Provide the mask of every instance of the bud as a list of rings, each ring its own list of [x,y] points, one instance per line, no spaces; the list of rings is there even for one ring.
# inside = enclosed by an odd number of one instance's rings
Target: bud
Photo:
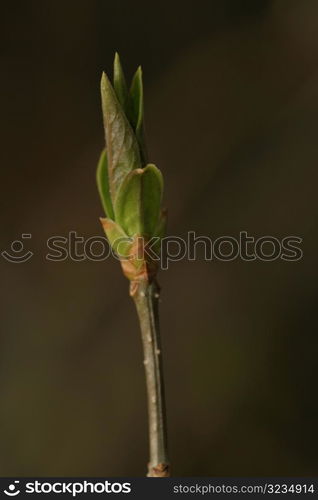
[[[113,86],[104,72],[101,81],[101,92],[106,144],[106,148],[101,154],[97,169],[97,185],[106,217],[101,221],[110,244],[114,250],[120,257],[125,275],[132,281],[139,279],[150,279],[155,273],[155,265],[145,254],[140,257],[140,241],[144,241],[142,249],[152,237],[163,238],[166,220],[166,214],[161,208],[163,189],[163,179],[160,171],[154,164],[147,164],[147,156],[144,136],[143,95],[142,72],[140,67],[136,70],[129,91],[127,85],[118,54],[115,54]],[[160,244],[155,247],[159,253]]]

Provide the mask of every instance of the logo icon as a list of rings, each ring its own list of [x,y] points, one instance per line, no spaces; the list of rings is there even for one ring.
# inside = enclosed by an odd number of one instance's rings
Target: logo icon
[[[33,256],[33,252],[24,250],[23,239],[31,239],[33,235],[25,233],[21,235],[22,240],[16,240],[11,243],[11,253],[6,250],[1,252],[1,256],[9,262],[14,263],[22,263],[26,262]]]
[[[4,492],[5,494],[12,497],[18,495],[20,492],[20,490],[16,489],[16,484],[19,484],[20,481],[16,480],[8,486],[8,490],[10,491],[4,490]]]

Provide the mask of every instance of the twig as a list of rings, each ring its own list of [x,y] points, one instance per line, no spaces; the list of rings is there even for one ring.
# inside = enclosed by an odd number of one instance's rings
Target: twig
[[[150,455],[148,467],[148,477],[166,477],[170,475],[169,463],[167,449],[167,432],[164,387],[161,347],[159,325],[158,305],[160,293],[159,286],[155,280],[150,283],[146,280],[141,280],[134,289],[133,297],[136,307],[140,324],[143,346],[146,381],[147,388],[149,437]]]
[[[143,88],[141,67],[138,68],[128,89],[118,54],[115,54],[113,85],[104,72],[101,81],[101,92],[105,135],[107,148],[102,151],[97,169],[97,184],[106,217],[100,219],[112,249],[119,258],[124,275],[130,280],[130,294],[135,302],[141,326],[147,389],[149,421],[150,456],[148,477],[169,477],[169,463],[167,455],[167,439],[163,376],[162,370],[158,310],[159,288],[155,280],[160,252],[160,243],[165,233],[167,214],[162,207],[163,185],[163,177],[161,172],[155,165],[146,162],[147,155],[143,127]],[[154,237],[156,244],[149,254],[149,243]]]

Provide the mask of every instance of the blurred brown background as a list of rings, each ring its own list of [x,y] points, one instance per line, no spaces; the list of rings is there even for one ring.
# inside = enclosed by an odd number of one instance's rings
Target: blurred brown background
[[[169,234],[184,235],[190,230],[216,238],[221,235],[237,236],[243,230],[256,237],[270,234],[279,238],[293,234],[303,238],[304,258],[299,262],[203,262],[177,262],[159,276],[162,287],[161,307],[170,450],[174,475],[296,475],[317,474],[318,419],[317,384],[317,248],[318,4],[316,0],[204,0],[191,1],[29,0],[2,4],[1,51],[1,252],[24,233],[32,233],[32,240],[25,243],[36,255],[26,264],[10,264],[1,257],[0,440],[0,475],[145,475],[147,455],[146,406],[141,346],[135,312],[127,292],[128,286],[116,262],[46,262],[46,238],[75,231],[82,236],[103,235],[98,218],[102,212],[95,185],[95,167],[103,142],[99,89],[101,70],[110,72],[114,53],[118,49],[129,76],[140,62],[144,71],[146,119],[150,159],[162,169],[166,183],[165,203],[169,210]]]

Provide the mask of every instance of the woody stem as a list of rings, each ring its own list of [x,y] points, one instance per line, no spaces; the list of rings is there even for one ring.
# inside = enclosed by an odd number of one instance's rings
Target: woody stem
[[[136,306],[140,324],[144,356],[144,361],[147,391],[149,430],[149,435],[150,455],[148,467],[148,477],[165,477],[169,476],[169,463],[167,451],[167,431],[165,407],[164,385],[162,363],[162,358],[159,327],[159,321],[158,306],[160,289],[155,280],[150,283],[146,279],[132,284],[133,291],[132,296]]]

